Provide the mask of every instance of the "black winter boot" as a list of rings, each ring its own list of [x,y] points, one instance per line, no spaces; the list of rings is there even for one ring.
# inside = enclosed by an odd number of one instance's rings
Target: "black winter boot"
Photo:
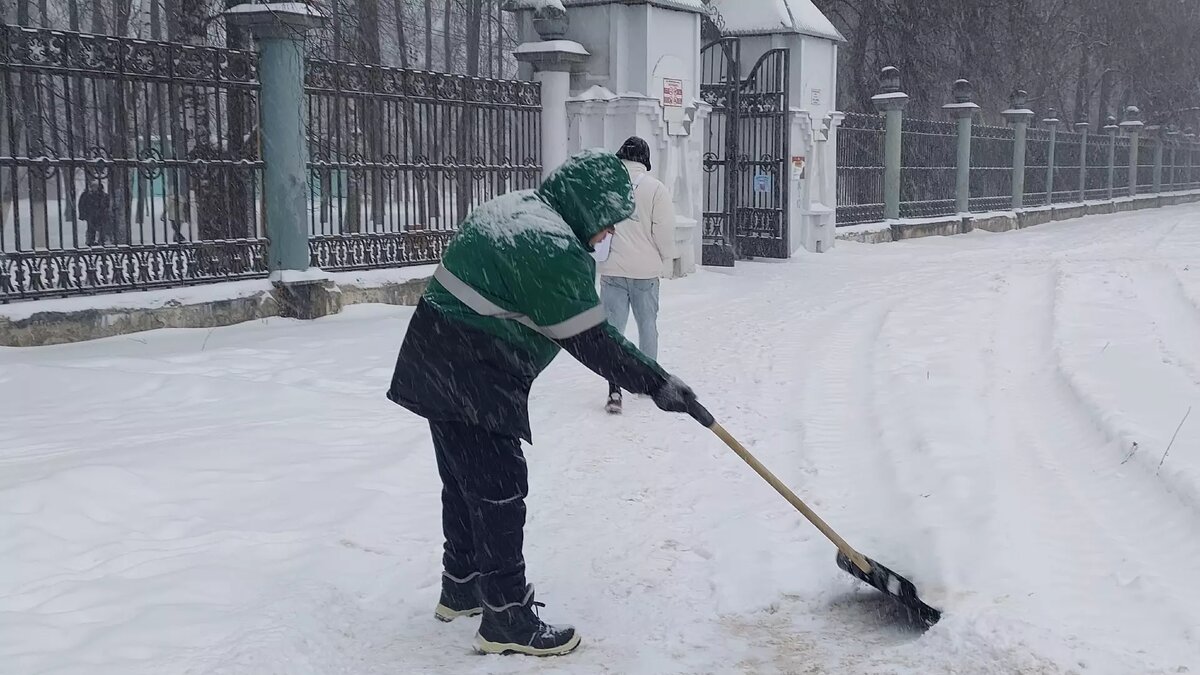
[[[459,582],[443,575],[441,596],[435,611],[435,618],[443,622],[449,622],[461,616],[473,617],[482,613],[482,608],[478,592],[478,573],[467,581]]]
[[[501,654],[516,653],[537,656],[563,655],[572,651],[580,644],[580,637],[571,625],[556,626],[547,624],[540,620],[533,607],[545,606],[533,600],[533,586],[528,584],[525,598],[522,603],[511,603],[498,612],[485,605],[480,627],[475,637],[475,648],[483,654]]]
[[[609,383],[609,393],[607,402],[605,408],[610,414],[621,414],[623,409],[622,394],[621,389],[613,383]]]

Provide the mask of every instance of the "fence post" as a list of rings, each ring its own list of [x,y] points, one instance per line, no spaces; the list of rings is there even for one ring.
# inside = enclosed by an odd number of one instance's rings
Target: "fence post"
[[[1078,121],[1074,125],[1075,131],[1081,135],[1081,154],[1079,172],[1079,203],[1086,202],[1088,158],[1089,145],[1088,147],[1090,124],[1086,110],[1079,113]]]
[[[533,80],[541,85],[541,128],[542,178],[546,178],[567,160],[569,153],[569,129],[567,113],[567,103],[570,96],[570,73],[580,68],[590,57],[590,53],[579,44],[565,39],[569,24],[569,15],[562,9],[546,4],[534,11],[533,25],[541,41],[522,43],[513,52],[516,61],[530,65],[534,71]]]
[[[1129,184],[1128,193],[1130,197],[1136,196],[1139,179],[1139,160],[1138,162],[1140,133],[1145,124],[1139,119],[1140,111],[1136,106],[1130,105],[1125,110],[1125,118],[1120,125],[1121,129],[1129,136],[1130,146],[1128,163],[1129,169]]]
[[[1028,125],[1034,116],[1034,112],[1026,107],[1027,93],[1020,89],[1015,89],[1010,96],[1010,108],[1002,112],[1003,117],[1014,129],[1014,141],[1012,165],[1012,209],[1017,210],[1023,208],[1025,163],[1027,131]]]
[[[1107,191],[1107,200],[1113,200],[1115,196],[1114,192],[1115,184],[1115,160],[1116,140],[1120,128],[1115,117],[1110,114],[1107,118],[1107,123],[1103,128],[1105,132],[1109,135],[1108,160]]]
[[[1157,194],[1162,192],[1162,185],[1164,154],[1164,140],[1163,138],[1164,126],[1156,124],[1146,127],[1147,135],[1155,140],[1154,149],[1153,192]]]
[[[970,213],[970,184],[971,142],[973,116],[981,107],[972,101],[974,89],[967,79],[958,79],[953,86],[954,103],[944,105],[943,109],[957,116],[956,203],[957,212],[961,215]]]
[[[300,4],[241,4],[224,13],[228,22],[249,30],[258,44],[260,85],[259,120],[264,169],[263,188],[267,236],[269,240],[268,267],[273,272],[308,269],[310,265],[308,214],[308,147],[304,93],[305,63],[304,37],[307,31],[322,24],[323,18],[317,11]]]
[[[1050,134],[1047,159],[1046,192],[1046,205],[1053,205],[1053,201],[1057,134],[1059,125],[1061,121],[1057,118],[1057,111],[1053,108],[1049,108],[1047,117],[1041,122],[1049,128]]]
[[[895,219],[899,218],[902,147],[903,111],[909,99],[908,95],[900,91],[900,71],[891,65],[882,69],[880,80],[880,93],[871,97],[876,109],[886,114],[885,139],[884,202],[884,219]]]

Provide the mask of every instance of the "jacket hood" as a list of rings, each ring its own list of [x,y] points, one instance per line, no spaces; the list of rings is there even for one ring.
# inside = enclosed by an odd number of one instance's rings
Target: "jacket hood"
[[[613,153],[597,150],[586,150],[571,157],[550,175],[537,190],[537,194],[557,212],[569,226],[587,250],[592,251],[591,239],[604,230],[632,216],[635,206],[629,174],[621,160]]]

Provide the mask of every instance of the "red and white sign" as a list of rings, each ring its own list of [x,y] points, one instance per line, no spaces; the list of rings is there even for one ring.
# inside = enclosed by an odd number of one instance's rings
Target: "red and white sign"
[[[682,80],[664,78],[663,82],[662,105],[665,107],[683,107],[683,84]]]

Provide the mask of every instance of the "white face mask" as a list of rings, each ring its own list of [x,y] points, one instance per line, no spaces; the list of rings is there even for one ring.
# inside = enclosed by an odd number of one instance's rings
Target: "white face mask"
[[[612,235],[611,231],[597,244],[595,246],[595,250],[592,256],[599,262],[604,262],[608,258],[610,250]]]

